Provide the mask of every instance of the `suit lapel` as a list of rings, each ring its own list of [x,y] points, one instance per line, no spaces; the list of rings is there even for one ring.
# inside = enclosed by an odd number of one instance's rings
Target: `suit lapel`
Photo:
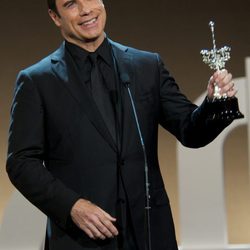
[[[129,76],[130,84],[130,89],[133,95],[135,94],[135,82],[134,75],[135,77],[133,64],[132,62],[133,58],[133,54],[128,51],[128,48],[120,44],[116,43],[109,39],[110,42],[112,46],[113,54],[115,58],[116,63],[118,68],[118,76],[121,83],[122,83],[121,78],[120,80],[122,74],[128,75]]]
[[[112,45],[113,52],[117,66],[118,76],[118,80],[121,85],[122,101],[122,151],[122,155],[126,155],[128,149],[133,141],[131,137],[131,131],[136,131],[135,125],[135,121],[131,104],[131,101],[128,94],[128,90],[124,83],[122,83],[121,74],[128,75],[129,79],[129,86],[133,99],[135,96],[135,77],[133,63],[133,55],[128,50],[128,48],[114,42],[110,41]]]
[[[97,107],[89,93],[88,89],[85,85],[81,83],[80,78],[78,75],[78,71],[73,60],[70,55],[65,49],[65,45],[63,42],[62,46],[52,55],[51,63],[52,61],[52,69],[56,75],[60,78],[60,80],[80,106],[83,113],[85,113],[94,126],[105,139],[112,148],[117,152],[117,147]]]

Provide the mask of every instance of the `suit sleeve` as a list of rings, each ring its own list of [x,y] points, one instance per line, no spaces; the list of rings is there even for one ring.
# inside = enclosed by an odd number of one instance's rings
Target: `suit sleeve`
[[[21,72],[18,77],[13,101],[11,111],[11,121],[9,133],[9,141],[7,163],[6,168],[10,179],[14,186],[32,203],[48,216],[56,223],[63,228],[66,228],[67,223],[72,206],[80,196],[76,193],[68,188],[59,180],[55,178],[44,166],[45,145],[44,110],[39,93],[35,84],[27,74]]]
[[[164,66],[163,62],[157,54],[158,60],[159,73],[160,83],[160,101],[161,105],[160,116],[160,123],[163,127],[174,135],[183,145],[188,147],[195,148],[201,147],[206,145],[212,141],[220,134],[223,129],[229,125],[233,121],[217,120],[212,120],[207,118],[212,114],[213,111],[209,102],[206,98],[200,106],[197,106],[188,100],[181,92],[173,77],[171,77],[169,73]]]

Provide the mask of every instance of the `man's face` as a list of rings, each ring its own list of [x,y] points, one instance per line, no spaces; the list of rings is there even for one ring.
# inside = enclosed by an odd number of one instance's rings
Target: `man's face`
[[[77,44],[81,44],[94,42],[101,43],[105,36],[104,31],[106,20],[106,12],[102,0],[56,0],[56,4],[59,15],[52,11],[48,11],[51,17],[55,23],[61,30],[63,37],[70,42]]]

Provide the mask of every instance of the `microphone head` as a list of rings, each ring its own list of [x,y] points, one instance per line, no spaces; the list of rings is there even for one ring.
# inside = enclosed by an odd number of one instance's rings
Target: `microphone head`
[[[128,74],[126,73],[122,73],[120,76],[121,80],[123,84],[128,85],[130,84],[130,78]]]

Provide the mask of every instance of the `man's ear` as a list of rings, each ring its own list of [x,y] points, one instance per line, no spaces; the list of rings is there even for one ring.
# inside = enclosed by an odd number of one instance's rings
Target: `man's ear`
[[[49,15],[55,24],[56,26],[60,27],[61,26],[60,17],[56,12],[50,9],[49,8],[48,13]]]

